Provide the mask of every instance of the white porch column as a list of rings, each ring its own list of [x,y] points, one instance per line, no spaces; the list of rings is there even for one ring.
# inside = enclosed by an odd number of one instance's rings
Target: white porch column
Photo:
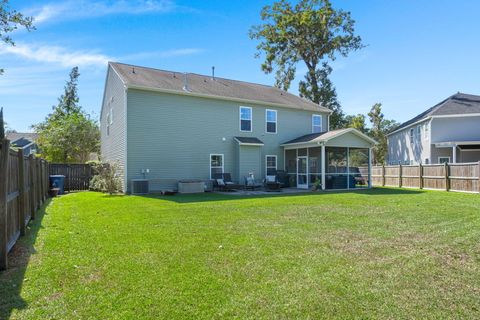
[[[325,180],[326,182],[325,175],[325,145],[322,144],[321,149],[321,176],[322,190],[325,190]]]
[[[457,163],[456,154],[457,154],[456,150],[456,146],[455,144],[452,148],[452,163]]]
[[[372,179],[371,175],[372,165],[372,148],[369,148],[368,168],[368,188],[370,188],[372,187],[372,183],[371,179]]]

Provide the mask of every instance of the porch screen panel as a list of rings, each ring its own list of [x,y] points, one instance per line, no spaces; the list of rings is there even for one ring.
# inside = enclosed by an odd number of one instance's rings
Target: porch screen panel
[[[286,150],[285,153],[285,169],[288,175],[289,181],[289,186],[296,186],[296,173],[297,169],[296,167],[297,163],[296,158],[296,151],[295,149],[293,150]]]
[[[369,176],[368,172],[369,168],[369,150],[366,148],[349,148],[349,155],[348,157],[350,181],[353,183],[350,183],[349,188],[364,188],[368,187],[369,183]]]
[[[325,189],[347,189],[349,184],[348,179],[349,179],[347,169],[347,148],[337,147],[326,147],[326,172]]]
[[[316,147],[314,148],[309,148],[308,152],[309,156],[309,180],[310,184],[311,184],[315,183],[316,179],[321,181],[321,149],[320,147]]]

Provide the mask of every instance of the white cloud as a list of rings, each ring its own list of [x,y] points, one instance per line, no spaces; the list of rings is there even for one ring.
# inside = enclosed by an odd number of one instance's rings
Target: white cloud
[[[93,0],[69,0],[61,2],[53,2],[45,5],[23,10],[29,15],[34,16],[36,26],[41,23],[62,20],[93,18],[117,14],[133,14],[156,13],[164,13],[171,12],[179,8],[172,0]]]
[[[111,58],[105,55],[93,52],[83,51],[70,51],[64,48],[56,46],[40,45],[30,45],[17,43],[15,46],[8,46],[4,45],[0,46],[0,55],[4,55],[7,54],[19,56],[26,59],[41,62],[51,63],[65,67],[82,66],[82,67],[89,66],[104,66]]]

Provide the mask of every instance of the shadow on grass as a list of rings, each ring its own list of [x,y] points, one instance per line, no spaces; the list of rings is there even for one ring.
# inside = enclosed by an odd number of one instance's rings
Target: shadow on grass
[[[241,195],[231,194],[209,193],[191,194],[161,195],[152,194],[140,196],[145,198],[163,200],[178,203],[194,203],[218,201],[240,200],[266,198],[289,197],[322,196],[337,194],[343,194],[347,196],[350,194],[357,194],[371,196],[411,195],[427,192],[422,190],[393,188],[383,188],[362,189],[354,190],[322,191],[318,192],[280,193],[261,194],[251,195]]]
[[[0,319],[9,319],[13,310],[18,309],[23,309],[28,306],[21,296],[21,291],[26,270],[32,254],[36,254],[35,245],[39,230],[42,229],[42,220],[51,201],[49,197],[36,214],[35,220],[31,220],[27,227],[26,233],[24,237],[20,237],[8,255],[8,261],[9,265],[7,270],[0,272]]]

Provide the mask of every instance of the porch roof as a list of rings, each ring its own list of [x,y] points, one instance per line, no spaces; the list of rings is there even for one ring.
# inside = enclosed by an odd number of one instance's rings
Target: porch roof
[[[286,147],[300,146],[317,145],[321,145],[327,143],[327,142],[340,137],[347,134],[352,134],[358,137],[366,142],[372,146],[376,144],[376,141],[359,131],[353,128],[348,128],[344,129],[339,129],[326,132],[307,134],[281,144],[281,146]]]
[[[234,138],[238,143],[240,145],[261,146],[265,145],[264,144],[261,140],[255,137],[234,137]]]

